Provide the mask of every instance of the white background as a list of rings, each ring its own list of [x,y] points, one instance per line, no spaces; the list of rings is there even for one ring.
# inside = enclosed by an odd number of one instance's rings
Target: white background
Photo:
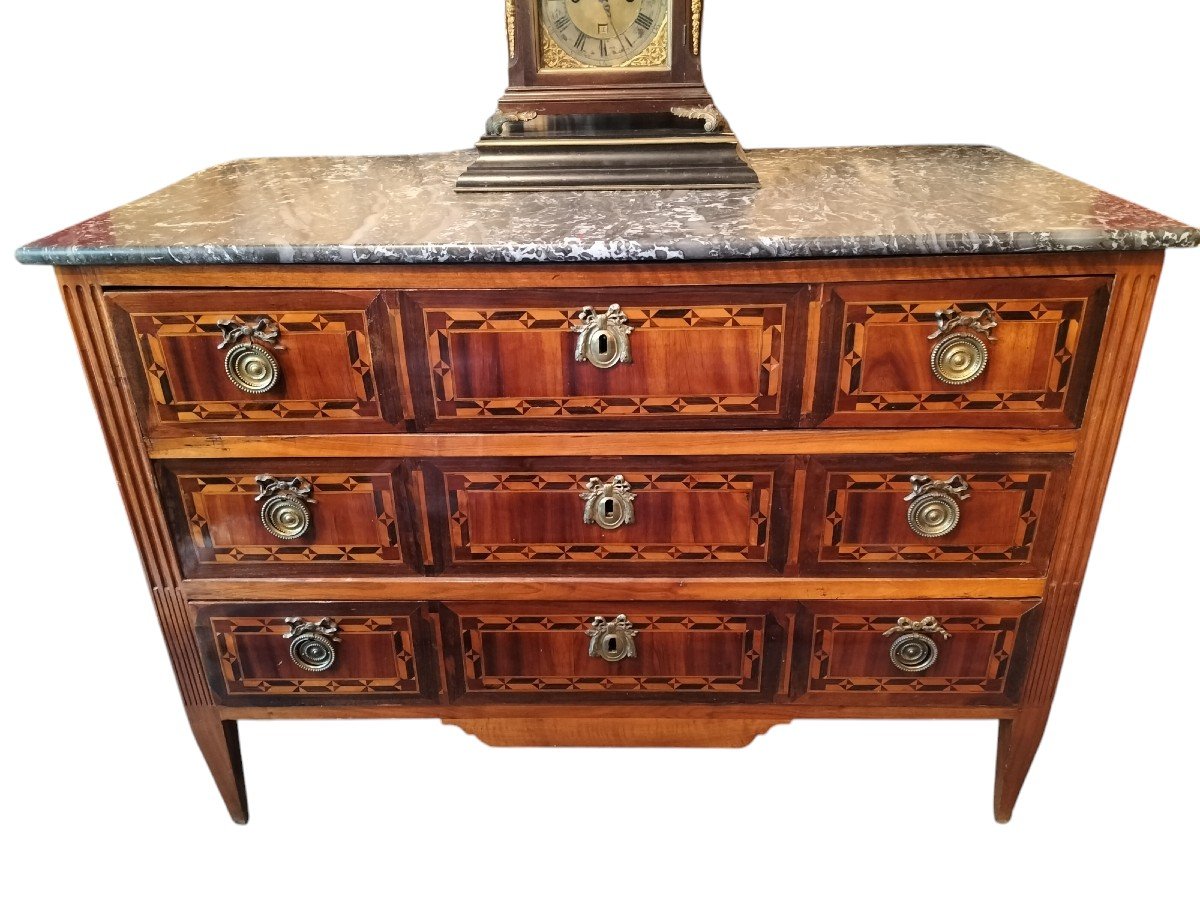
[[[18,898],[120,893],[130,897],[377,896],[696,897],[883,894],[992,898],[1035,885],[1093,895],[1193,896],[1198,790],[1194,679],[1197,640],[1195,420],[1200,250],[1170,255],[1052,721],[1011,825],[991,822],[994,722],[800,722],[776,729],[744,751],[493,750],[439,722],[247,723],[241,728],[253,819],[246,829],[230,825],[186,724],[50,270],[3,264],[3,490],[0,495],[3,584],[3,859],[5,893]],[[411,153],[469,146],[504,86],[506,63],[501,0],[209,3],[74,2],[9,4],[3,28],[5,197],[0,249],[26,242],[229,158],[270,155]],[[1200,222],[1195,153],[1197,16],[1194,3],[813,3],[784,0],[709,0],[705,50],[709,87],[748,147],[990,142],[1182,219]]]

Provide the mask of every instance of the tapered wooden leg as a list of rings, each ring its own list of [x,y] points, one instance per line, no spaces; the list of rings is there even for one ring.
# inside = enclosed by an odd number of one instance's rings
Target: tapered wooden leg
[[[246,824],[248,820],[248,809],[237,727],[237,722],[222,720],[213,707],[188,707],[187,712],[193,733],[231,817],[235,823]]]
[[[997,823],[1007,823],[1010,819],[1017,800],[1041,741],[1048,719],[1049,709],[1030,709],[1021,711],[1014,720],[1000,720],[994,796],[994,813]]]

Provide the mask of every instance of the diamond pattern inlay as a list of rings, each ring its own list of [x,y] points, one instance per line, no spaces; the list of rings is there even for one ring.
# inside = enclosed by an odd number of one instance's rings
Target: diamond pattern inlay
[[[759,373],[757,394],[740,396],[618,396],[488,397],[462,396],[455,384],[455,367],[450,338],[453,333],[478,332],[560,331],[564,336],[564,348],[571,346],[571,328],[577,324],[578,308],[498,309],[427,309],[423,315],[436,416],[453,419],[506,416],[541,417],[598,416],[755,415],[779,412],[782,387],[782,366],[787,310],[784,305],[753,306],[621,307],[634,331],[660,329],[741,329],[758,333]]]

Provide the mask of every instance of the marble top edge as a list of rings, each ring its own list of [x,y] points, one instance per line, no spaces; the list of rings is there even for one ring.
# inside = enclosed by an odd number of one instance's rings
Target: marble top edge
[[[761,190],[685,190],[486,194],[455,194],[453,181],[473,158],[473,151],[378,157],[303,157],[239,159],[213,166],[155,193],[20,248],[15,254],[20,262],[63,266],[144,265],[580,263],[798,259],[966,254],[1150,250],[1200,245],[1199,230],[987,145],[914,145],[910,146],[754,150],[748,154],[762,181]]]

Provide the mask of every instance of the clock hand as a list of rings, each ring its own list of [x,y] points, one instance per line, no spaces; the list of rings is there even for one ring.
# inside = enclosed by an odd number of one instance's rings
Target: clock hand
[[[623,44],[631,50],[633,49],[631,44],[625,38],[623,33],[618,33],[615,24],[611,8],[611,0],[600,0],[601,3],[606,13],[611,27],[619,42]]]

